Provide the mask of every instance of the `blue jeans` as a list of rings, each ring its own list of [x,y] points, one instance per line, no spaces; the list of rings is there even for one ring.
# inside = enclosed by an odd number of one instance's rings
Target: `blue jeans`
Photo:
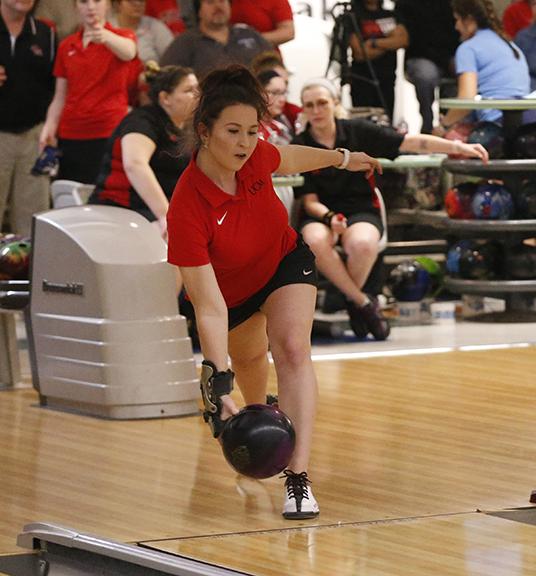
[[[407,80],[415,86],[416,94],[419,103],[420,111],[422,118],[422,125],[421,132],[428,134],[432,132],[433,124],[433,116],[432,107],[435,97],[435,89],[439,86],[442,75],[442,70],[433,61],[423,58],[412,58],[405,61],[405,69]]]

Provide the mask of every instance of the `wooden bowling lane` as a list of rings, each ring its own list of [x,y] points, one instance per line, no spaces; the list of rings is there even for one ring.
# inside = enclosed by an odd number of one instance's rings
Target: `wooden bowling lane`
[[[316,364],[320,388],[320,401],[311,466],[312,485],[321,507],[320,518],[290,526],[323,526],[445,514],[473,512],[477,509],[500,509],[527,505],[530,491],[536,487],[536,421],[534,414],[536,348],[528,348],[322,362]],[[280,514],[283,498],[282,480],[275,478],[260,482],[238,477],[227,467],[218,445],[199,417],[133,421],[110,421],[38,408],[36,392],[30,389],[0,393],[0,553],[17,553],[16,536],[27,522],[46,521],[127,543],[290,528]]]
[[[407,519],[394,521],[285,530],[143,543],[143,546],[260,576],[301,575],[330,576],[459,576],[463,575],[530,576],[536,574],[536,526],[493,517],[480,513],[467,513],[454,515]]]

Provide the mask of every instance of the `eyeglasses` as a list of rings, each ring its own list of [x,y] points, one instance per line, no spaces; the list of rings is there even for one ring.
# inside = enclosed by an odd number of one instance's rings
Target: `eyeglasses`
[[[289,94],[288,93],[287,91],[277,90],[266,90],[266,94],[273,97],[285,97]]]
[[[303,103],[303,108],[306,110],[313,110],[315,107],[320,108],[325,108],[329,105],[330,101],[327,99],[320,99],[316,101],[307,102]]]

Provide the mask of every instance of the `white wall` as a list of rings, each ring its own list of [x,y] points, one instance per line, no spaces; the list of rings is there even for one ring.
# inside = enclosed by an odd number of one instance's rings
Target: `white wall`
[[[326,75],[329,58],[333,20],[329,17],[325,19],[321,17],[324,3],[319,0],[311,0],[306,3],[298,0],[289,0],[294,11],[301,11],[306,6],[314,16],[310,17],[299,13],[295,14],[296,35],[293,41],[283,44],[280,48],[286,65],[292,73],[289,85],[289,101],[299,103],[300,92],[302,84],[307,80],[314,77],[322,77]],[[403,119],[408,125],[410,133],[418,133],[420,129],[421,119],[413,85],[405,80],[403,72],[403,50],[399,50],[398,57],[397,80],[395,86],[395,105],[393,122],[395,126]],[[351,107],[351,99],[349,93],[349,86],[345,86],[342,95],[343,104],[347,107]],[[330,68],[328,77],[338,83],[338,64],[334,63]],[[336,4],[335,0],[326,0],[325,4],[328,8]]]

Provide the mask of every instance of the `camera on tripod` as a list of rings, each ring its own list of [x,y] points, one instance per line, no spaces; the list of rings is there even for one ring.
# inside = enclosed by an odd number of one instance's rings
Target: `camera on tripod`
[[[366,82],[374,86],[378,95],[378,101],[383,109],[387,110],[385,99],[377,75],[364,47],[364,42],[360,25],[360,13],[364,9],[360,0],[347,0],[349,1],[337,2],[330,11],[334,22],[326,76],[334,62],[338,63],[340,67],[340,88],[347,84],[351,84],[353,78]],[[369,77],[355,74],[352,70],[348,52],[350,45],[351,35],[355,35],[362,49],[369,74]]]

